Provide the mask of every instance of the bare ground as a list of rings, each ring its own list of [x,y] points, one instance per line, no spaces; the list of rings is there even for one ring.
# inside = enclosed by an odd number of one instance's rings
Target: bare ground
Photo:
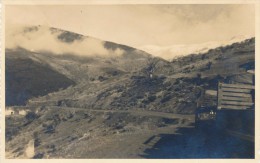
[[[21,122],[21,130],[10,139],[6,144],[6,158],[254,158],[254,143],[250,141],[242,139],[239,135],[231,135],[226,132],[221,132],[213,127],[206,127],[197,130],[194,126],[194,115],[185,115],[177,114],[135,110],[120,111],[114,110],[89,110],[77,108],[51,107],[40,112],[39,117],[28,124],[22,117],[9,117],[7,125],[14,122]]]
[[[143,111],[119,111],[89,110],[77,108],[63,108],[53,107],[41,112],[38,119],[36,119],[29,124],[23,127],[21,131],[9,141],[6,144],[6,158],[26,158],[28,149],[27,146],[34,140],[34,155],[28,158],[113,158],[143,158],[144,151],[153,147],[160,139],[157,135],[166,134],[174,134],[179,127],[187,127],[194,122],[194,115],[182,115],[167,113]]]

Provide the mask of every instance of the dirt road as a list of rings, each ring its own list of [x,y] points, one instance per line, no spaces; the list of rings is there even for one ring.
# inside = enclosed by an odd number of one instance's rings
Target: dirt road
[[[187,119],[191,121],[193,121],[195,117],[194,114],[179,114],[169,113],[154,111],[148,111],[139,109],[129,110],[105,110],[99,109],[101,110],[95,109],[86,109],[82,108],[68,107],[62,107],[52,106],[52,108],[59,109],[70,109],[72,111],[82,110],[86,111],[95,112],[112,113],[129,113],[133,115],[148,116],[158,117],[167,118],[172,118],[172,119],[176,118],[180,118]]]

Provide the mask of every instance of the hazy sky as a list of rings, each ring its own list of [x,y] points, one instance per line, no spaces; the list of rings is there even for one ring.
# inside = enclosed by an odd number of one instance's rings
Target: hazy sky
[[[255,24],[254,9],[254,5],[99,5],[63,6],[59,5],[49,6],[33,6],[6,6],[6,28],[19,24],[26,25],[45,25],[64,29],[99,38],[103,40],[107,40],[136,47],[141,47],[147,45],[166,46],[178,44],[194,44],[212,41],[230,40],[233,36],[244,35],[254,36]]]

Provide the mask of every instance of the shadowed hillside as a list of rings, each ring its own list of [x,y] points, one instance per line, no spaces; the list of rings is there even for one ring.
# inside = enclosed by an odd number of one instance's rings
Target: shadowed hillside
[[[67,77],[52,69],[47,65],[41,64],[31,59],[26,56],[24,56],[26,52],[20,49],[16,51],[6,51],[6,60],[5,64],[6,68],[6,106],[15,105],[25,105],[27,100],[31,98],[45,95],[51,92],[57,91],[61,89],[64,89],[71,85],[75,85],[75,82],[67,78]]]

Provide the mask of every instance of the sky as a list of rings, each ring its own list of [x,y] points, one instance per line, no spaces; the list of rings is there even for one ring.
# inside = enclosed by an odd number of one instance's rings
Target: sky
[[[5,11],[6,30],[19,25],[44,25],[63,29],[109,41],[127,45],[139,48],[152,46],[161,47],[176,45],[191,45],[214,41],[221,42],[225,40],[229,40],[237,36],[255,36],[255,14],[254,5],[243,4],[241,5],[234,4],[230,5],[226,4],[218,5],[175,5],[171,5],[77,5],[72,6],[66,5],[52,5],[47,6],[39,5],[38,6],[28,5],[17,6],[13,5],[6,6]]]

